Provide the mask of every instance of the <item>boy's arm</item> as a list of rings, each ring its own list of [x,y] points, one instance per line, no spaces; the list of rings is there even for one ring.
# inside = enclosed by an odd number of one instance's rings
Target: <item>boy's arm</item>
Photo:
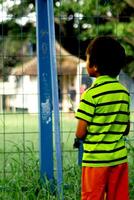
[[[85,135],[86,137],[87,127],[87,122],[81,119],[79,119],[78,122],[75,135],[76,135],[76,137],[80,139],[84,139]]]

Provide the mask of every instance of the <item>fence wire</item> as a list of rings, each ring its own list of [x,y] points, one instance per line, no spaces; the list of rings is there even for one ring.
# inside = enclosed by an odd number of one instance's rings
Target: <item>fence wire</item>
[[[33,11],[32,15],[28,15],[24,14],[24,16],[20,18],[16,17],[11,14],[6,15],[7,10],[23,2],[24,3],[21,12],[22,15],[25,9],[25,1],[14,1],[6,1],[10,4],[6,4],[6,2],[1,3],[0,10],[1,17],[0,26],[0,44],[1,48],[0,53],[1,68],[0,79],[0,157],[0,175],[3,180],[13,171],[13,162],[18,163],[20,160],[19,170],[25,172],[27,162],[32,162],[29,157],[32,156],[38,163],[39,155],[39,132],[38,117],[39,113],[38,106],[38,95],[39,95],[37,79],[38,74],[37,71],[36,40],[36,34],[26,34],[26,23],[32,22],[32,29],[35,33],[36,26],[34,6],[34,1],[30,4],[29,8]],[[56,43],[57,65],[59,89],[59,106],[60,118],[61,136],[62,154],[63,170],[68,170],[70,166],[70,163],[77,163],[78,158],[77,151],[73,149],[74,135],[77,121],[74,117],[74,111],[80,99],[80,95],[84,90],[86,85],[90,86],[93,80],[91,79],[87,79],[87,75],[84,68],[85,61],[84,58],[84,51],[81,47],[81,41],[77,40],[75,52],[69,52],[70,46],[74,46],[72,42],[76,40],[75,36],[69,33],[69,24],[68,27],[68,35],[63,35],[63,24],[67,24],[68,22],[73,21],[73,26],[77,32],[81,31],[80,26],[81,18],[85,18],[85,21],[90,22],[82,25],[89,28],[93,25],[93,16],[84,17],[79,13],[64,15],[61,9],[62,0],[53,2],[57,10],[55,13]],[[130,135],[128,140],[133,141],[134,137],[134,80],[129,77],[125,74],[121,72],[120,77],[121,82],[128,88],[131,96],[131,124]],[[7,29],[6,24],[10,19],[12,23],[8,28],[12,29],[14,24],[18,24],[15,32],[9,31],[7,36]],[[91,39],[98,35],[100,30],[99,21],[97,18],[98,22],[96,31],[88,37]],[[99,1],[96,0],[94,4],[94,10],[97,14],[100,12]],[[112,25],[113,27],[117,26],[118,21],[114,21]],[[118,39],[118,29],[115,34]],[[108,5],[109,0],[103,2]],[[76,2],[82,4],[83,0]],[[15,49],[19,49],[16,53]],[[33,152],[36,155],[33,157]],[[55,150],[54,152],[54,159],[55,157]]]

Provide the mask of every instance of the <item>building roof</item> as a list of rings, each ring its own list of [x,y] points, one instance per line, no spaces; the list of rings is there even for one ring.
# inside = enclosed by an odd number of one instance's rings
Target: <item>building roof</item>
[[[58,73],[59,75],[76,74],[78,64],[81,62],[85,62],[84,61],[73,55],[66,51],[61,45],[56,42],[56,55],[57,67]],[[34,57],[28,61],[14,68],[11,73],[13,75],[31,75],[36,76],[37,74],[37,58],[36,56]]]
[[[22,75],[34,75],[32,76],[37,75],[37,57],[33,57],[32,59],[14,68],[13,69],[11,73],[13,75],[17,75],[15,76],[19,75],[17,76]]]

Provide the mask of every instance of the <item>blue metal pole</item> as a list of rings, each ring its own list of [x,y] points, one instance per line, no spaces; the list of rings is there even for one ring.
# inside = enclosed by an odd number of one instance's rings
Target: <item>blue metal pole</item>
[[[53,161],[53,146],[52,125],[52,91],[51,70],[51,49],[50,44],[51,36],[50,38],[51,32],[50,34],[49,19],[49,8],[48,1],[50,0],[36,0],[36,4],[37,24],[37,44],[38,66],[38,71],[39,93],[39,98],[40,124],[40,168],[41,178],[44,178],[45,175],[49,180],[54,178]]]
[[[62,165],[62,160],[61,149],[61,145],[60,141],[61,141],[60,135],[60,131],[59,114],[59,101],[58,88],[57,73],[56,60],[55,41],[55,37],[54,20],[54,15],[53,0],[49,0],[49,12],[50,10],[49,17],[50,21],[49,26],[50,24],[51,40],[51,57],[52,55],[51,64],[52,84],[53,103],[54,119],[54,128],[55,138],[56,156],[57,174],[57,186],[58,191],[59,199],[63,199],[63,182]]]

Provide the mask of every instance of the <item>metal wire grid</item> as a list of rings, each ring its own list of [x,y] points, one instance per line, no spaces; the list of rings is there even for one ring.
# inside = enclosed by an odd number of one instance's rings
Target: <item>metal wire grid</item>
[[[33,141],[32,138],[35,137],[35,140],[38,140],[38,124],[35,129],[31,131],[26,129],[25,125],[25,121],[31,118],[27,119],[27,114],[24,110],[18,113],[8,112],[7,113],[4,109],[0,114],[1,120],[1,128],[0,135],[1,147],[0,156],[1,164],[0,171],[2,176],[5,177],[6,173],[10,172],[10,168],[9,168],[7,163],[12,157],[17,155],[18,154],[18,150],[19,148],[19,153],[21,153],[23,158],[23,162],[25,163],[25,157],[29,152],[30,151],[26,148],[30,143],[30,141]],[[63,112],[61,108],[60,112],[61,135],[61,140],[63,155],[63,167],[64,169],[64,165],[68,162],[68,163],[72,160],[76,160],[77,163],[77,158],[76,151],[73,150],[73,141],[76,121],[75,120],[73,111],[69,111]],[[68,17],[62,15],[62,12],[59,8],[59,12],[57,16],[56,16],[59,20],[59,34],[58,38],[61,45],[64,46],[64,38],[62,34],[62,20],[67,21]],[[61,80],[61,82],[65,75],[68,79],[66,84],[70,84],[70,77],[74,77],[75,75],[68,72],[68,74],[63,72],[61,60],[62,60],[63,56],[60,52],[57,56],[57,58],[58,56],[60,61],[59,80]],[[17,128],[7,130],[6,124],[8,120],[12,119],[13,116],[17,116],[17,115],[21,116],[22,124],[20,128],[20,119],[16,119],[17,123]],[[23,30],[23,27],[20,28],[20,33],[18,33],[18,37],[20,38],[20,42],[23,43],[23,39],[25,34]],[[64,95],[68,98],[66,103],[70,104],[70,100],[68,97],[68,92],[67,90],[65,94],[62,90],[60,93],[60,98],[62,99]],[[3,49],[5,48],[4,41],[4,20],[3,23],[3,27],[2,25],[1,35],[2,39]],[[73,126],[70,126],[68,124],[66,130],[65,127],[66,123],[65,118],[69,118],[72,123],[73,121]],[[80,41],[78,41],[78,46],[77,57],[80,58],[81,54]],[[99,1],[95,0],[95,7],[97,12],[99,12]],[[131,125],[131,135],[133,135],[134,127],[134,123],[132,120]],[[22,95],[23,109],[24,107],[24,96],[30,94],[25,94],[23,91],[21,95]],[[98,35],[99,29],[99,25],[98,23],[98,28],[95,35],[89,36],[92,38]],[[36,141],[34,144],[35,146],[34,152],[38,152],[38,149]],[[27,58],[31,57],[31,55],[25,54],[22,55],[23,58]],[[30,114],[36,116],[37,122],[38,120],[38,112],[36,113],[32,113]],[[4,61],[5,56],[9,56],[10,55],[5,55],[4,51],[1,56]],[[67,143],[71,143],[72,147],[72,149],[68,148]],[[78,69],[79,73],[79,82],[81,78],[80,69]],[[20,137],[17,143],[13,140],[16,140],[16,137]],[[75,17],[77,21],[77,23],[80,19],[80,17]],[[71,57],[71,55],[67,54],[69,55],[64,55],[64,57]],[[3,94],[5,89],[4,86],[4,82],[3,84]],[[24,63],[22,60],[22,72]],[[5,68],[3,64],[3,73],[5,70]],[[68,35],[69,38],[73,37],[70,35]],[[90,15],[88,19],[92,18]],[[118,32],[117,31],[116,36],[118,36]],[[8,136],[10,136],[10,140],[9,141]],[[66,158],[68,158],[68,161],[66,162]],[[80,31],[79,27],[78,26],[78,31]],[[114,27],[117,24],[113,24]],[[132,91],[130,95],[133,95]],[[31,126],[33,125],[31,120]],[[61,103],[61,107],[62,107],[62,101]],[[29,143],[27,140],[28,137]],[[34,95],[38,95],[38,92],[37,94]],[[68,135],[65,137],[63,136]],[[108,1],[105,2],[108,3]],[[10,16],[7,17],[10,18]],[[15,36],[10,36],[13,37]],[[10,147],[11,144],[11,149]]]
[[[21,72],[19,76],[13,75],[10,73],[14,79],[15,80],[14,85],[14,89],[16,92],[12,93],[11,88],[7,90],[7,85],[10,86],[7,79],[6,68],[4,62],[6,58],[13,58],[14,55],[10,54],[7,50],[9,47],[6,39],[5,32],[5,22],[12,19],[12,16],[6,14],[7,9],[16,4],[20,2],[16,0],[14,1],[6,1],[2,3],[0,7],[1,21],[1,31],[0,29],[1,45],[2,47],[0,55],[2,63],[2,74],[0,83],[2,88],[1,89],[1,101],[0,124],[0,175],[1,179],[6,178],[6,175],[12,171],[11,167],[12,162],[18,158],[18,155],[20,155],[22,160],[22,165],[23,163],[22,169],[25,171],[26,156],[31,153],[30,152],[32,149],[36,154],[38,151],[38,112],[31,112],[30,114],[26,112],[25,105],[25,99],[29,96],[38,96],[37,91],[33,94],[29,94],[25,92],[24,83],[24,78],[21,79],[21,92],[17,93],[17,82],[19,78],[23,76],[25,62],[32,58],[37,54],[34,51],[32,55],[30,51],[25,51],[26,46],[23,48],[24,41],[26,36],[25,37],[25,32],[23,28],[23,25],[19,27],[19,32],[13,36],[12,34],[8,35],[8,39],[12,41],[14,38],[19,41],[22,46],[20,53],[18,56],[22,63],[18,66],[21,68]],[[14,99],[15,95],[19,95],[18,96],[21,102],[21,109],[18,111],[13,111],[14,106],[15,102],[13,102],[12,109],[9,105],[8,109],[6,105],[6,100],[7,96],[11,101],[11,95]],[[11,42],[12,47],[10,48],[15,48]],[[31,41],[31,38],[28,38],[29,42]],[[21,25],[24,22],[20,21]],[[35,124],[32,123],[34,119]],[[23,12],[23,7],[21,11]],[[17,19],[12,20],[18,20]],[[34,141],[33,139],[34,136]]]

